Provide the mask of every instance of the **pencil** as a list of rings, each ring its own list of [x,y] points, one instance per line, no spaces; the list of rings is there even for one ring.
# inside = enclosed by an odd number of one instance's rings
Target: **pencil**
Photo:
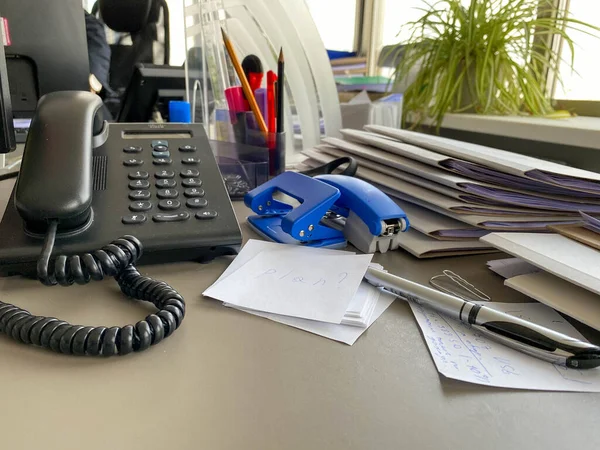
[[[259,108],[251,88],[240,63],[236,55],[232,45],[224,29],[222,27],[222,35],[225,46],[230,58],[238,77],[240,80],[244,94],[249,103],[251,110],[254,114],[260,129],[266,136],[268,132],[267,126]]]
[[[284,119],[283,102],[285,81],[284,76],[284,64],[285,66],[283,51],[281,47],[278,62],[278,67],[277,96],[277,133],[282,133],[284,130]]]

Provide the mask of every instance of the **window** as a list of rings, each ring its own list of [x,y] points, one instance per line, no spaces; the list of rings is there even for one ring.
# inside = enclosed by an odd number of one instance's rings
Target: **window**
[[[384,18],[382,34],[382,41],[383,45],[391,45],[400,43],[410,37],[410,32],[405,28],[401,31],[402,25],[416,20],[423,15],[423,11],[416,8],[427,8],[427,3],[423,0],[385,0],[384,7]]]
[[[356,0],[305,0],[326,49],[344,51],[354,51],[354,46],[356,11]]]
[[[562,45],[562,63],[559,71],[563,84],[557,83],[554,94],[554,99],[585,100],[600,101],[600,84],[598,80],[600,76],[600,61],[598,57],[600,53],[600,37],[591,36],[581,31],[570,30],[569,34],[575,43],[574,72],[569,66],[571,58],[571,51],[567,45]],[[570,15],[575,19],[584,21],[600,28],[600,2],[585,0],[570,0],[568,7]]]

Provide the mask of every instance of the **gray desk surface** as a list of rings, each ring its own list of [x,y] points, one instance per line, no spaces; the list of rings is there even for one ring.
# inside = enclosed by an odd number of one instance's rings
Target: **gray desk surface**
[[[502,449],[597,448],[600,443],[599,411],[600,394],[533,392],[489,388],[447,380],[439,376],[407,304],[397,301],[352,347],[220,306],[218,302],[202,298],[201,292],[221,274],[230,260],[220,259],[208,265],[186,263],[142,268],[144,272],[173,284],[187,300],[187,315],[183,327],[162,344],[142,354],[112,359],[73,358],[54,354],[0,337],[0,402],[0,448],[14,450],[39,448],[50,449],[250,449]],[[31,280],[13,278],[0,280],[0,297],[36,313],[60,317],[75,323],[97,325],[134,323],[147,313],[143,306],[124,300],[112,279],[95,285],[47,288]],[[399,251],[374,258],[388,269],[420,282],[449,266],[501,301],[525,301],[524,297],[502,286],[502,281],[485,268],[486,256],[419,261]],[[2,210],[12,182],[1,182]],[[244,223],[247,211],[237,203],[238,219]],[[245,238],[255,237],[243,224]]]

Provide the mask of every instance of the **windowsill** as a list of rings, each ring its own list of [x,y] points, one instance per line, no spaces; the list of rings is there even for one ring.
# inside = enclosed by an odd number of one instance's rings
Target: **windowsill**
[[[537,117],[519,116],[499,116],[468,114],[446,114],[442,123],[442,128],[473,132],[522,139],[539,141],[572,146],[583,147],[600,150],[600,117],[574,117],[562,119],[553,119]],[[426,124],[431,126],[431,122]]]

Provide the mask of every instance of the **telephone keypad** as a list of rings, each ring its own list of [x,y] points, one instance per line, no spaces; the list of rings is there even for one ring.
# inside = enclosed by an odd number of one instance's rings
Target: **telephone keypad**
[[[184,193],[185,197],[191,198],[200,197],[204,197],[205,193],[206,192],[202,189],[198,188],[185,188]]]
[[[168,147],[168,141],[164,140],[153,140],[151,144],[152,148],[154,148],[158,146],[161,146]]]
[[[131,181],[129,184],[129,188],[133,190],[139,190],[148,189],[150,185],[149,181],[145,180],[134,180],[136,181]]]
[[[123,151],[126,153],[141,153],[143,149],[141,148],[143,147],[135,146],[127,146],[123,148]]]
[[[130,214],[132,215],[127,215],[122,217],[122,223],[127,224],[140,224],[145,222],[147,217],[143,214]]]
[[[126,159],[123,161],[123,165],[128,166],[138,166],[142,165],[144,161],[140,159],[134,158],[128,158],[130,159]]]
[[[160,170],[162,171],[158,171],[155,173],[155,177],[159,179],[167,179],[174,178],[175,174],[173,171],[169,170]]]
[[[200,179],[196,178],[187,178],[182,180],[182,185],[185,187],[198,187],[202,186],[202,182]]]
[[[209,202],[205,199],[201,198],[191,198],[186,201],[186,205],[187,207],[196,209],[199,208],[203,208],[207,206]]]
[[[153,159],[153,164],[156,165],[171,165],[172,163],[172,159],[168,158],[157,158]]]
[[[166,200],[162,200],[158,203],[158,207],[162,210],[174,210],[178,209],[181,205],[181,203],[177,200],[172,199],[168,199]]]
[[[202,162],[192,154],[197,151],[197,147],[193,145],[184,145],[176,147],[183,153],[180,160],[174,163],[168,141],[164,140],[152,140],[150,145],[126,147],[122,150],[126,153],[140,153],[145,152],[151,157],[152,163],[158,170],[148,172],[144,170],[134,170],[128,173],[130,191],[128,196],[131,201],[128,208],[131,212],[122,216],[121,221],[125,224],[144,224],[150,216],[154,222],[178,222],[190,220],[192,210],[198,211],[194,216],[199,220],[208,220],[217,217],[217,211],[206,209],[210,203],[204,198],[206,194],[205,190],[200,188],[204,182],[200,179],[201,171],[197,168]],[[142,166],[145,162],[140,158],[132,155],[123,160],[124,166]],[[176,189],[179,180],[183,187],[183,194],[185,202],[180,198],[180,191]],[[153,175],[156,190],[152,191],[151,182],[149,178]],[[174,166],[164,168],[155,166]],[[152,201],[152,197],[156,198],[156,202]]]
[[[161,189],[157,191],[157,197],[161,199],[170,199],[177,198],[178,196],[178,191],[174,189]]]
[[[147,211],[151,209],[153,204],[149,201],[140,201],[138,202],[134,202],[129,205],[129,209],[134,212]]]
[[[204,210],[204,211],[196,213],[195,217],[200,220],[207,220],[216,218],[218,215],[217,211],[211,210]]]
[[[146,190],[134,190],[129,193],[129,198],[132,200],[145,200],[150,199],[151,195],[150,191]]]
[[[160,179],[155,182],[156,187],[161,188],[171,188],[176,186],[177,184],[178,183],[174,180],[170,179]]]
[[[180,172],[181,177],[188,178],[194,177],[198,177],[200,174],[200,172],[196,169],[185,169]]]
[[[149,178],[149,176],[148,172],[142,171],[136,171],[134,172],[130,172],[128,176],[130,180],[147,179]]]
[[[160,213],[153,215],[153,220],[156,222],[173,222],[184,221],[189,219],[190,215],[189,213],[184,211],[185,212],[173,213],[165,213],[167,214]]]

